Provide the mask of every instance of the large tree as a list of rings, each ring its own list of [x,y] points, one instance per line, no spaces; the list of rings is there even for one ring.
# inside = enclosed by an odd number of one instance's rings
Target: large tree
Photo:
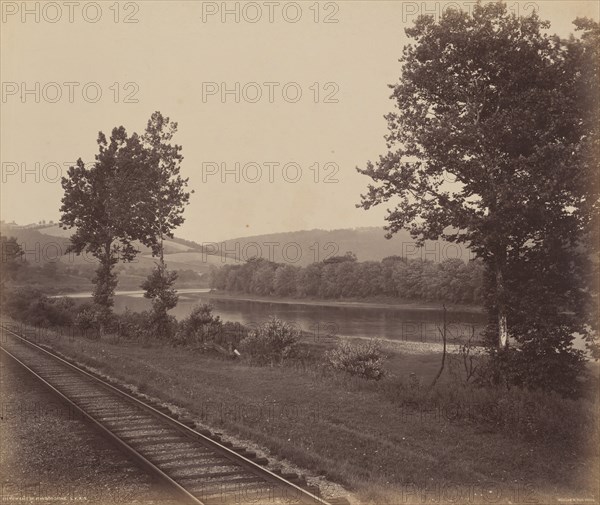
[[[80,254],[85,251],[98,259],[99,265],[93,280],[94,285],[93,296],[95,302],[108,314],[111,310],[117,278],[114,268],[118,261],[132,261],[137,251],[133,243],[136,238],[136,230],[140,223],[140,216],[136,211],[140,206],[143,191],[135,181],[141,180],[146,156],[139,137],[135,134],[129,137],[123,127],[113,129],[109,141],[101,131],[98,137],[99,152],[95,157],[95,162],[87,167],[80,158],[61,181],[64,192],[62,200],[60,225],[65,229],[76,228],[71,238],[70,251]]]
[[[62,202],[60,223],[65,229],[74,227],[77,231],[72,235],[70,250],[79,254],[86,250],[98,259],[100,264],[94,279],[94,300],[107,314],[112,306],[117,277],[114,268],[118,261],[132,261],[137,253],[134,240],[152,249],[153,256],[158,257],[157,268],[142,285],[152,302],[157,324],[165,322],[167,311],[177,304],[177,295],[172,287],[177,275],[167,270],[164,260],[164,238],[173,236],[172,231],[183,222],[182,212],[189,199],[189,194],[185,191],[187,180],[180,177],[181,147],[170,143],[178,125],[156,111],[151,117],[143,135],[128,135],[123,127],[114,128],[109,142],[101,131],[98,138],[99,152],[92,166],[86,167],[80,158],[62,180],[64,195]]]
[[[504,3],[477,4],[471,14],[448,8],[437,23],[432,16],[420,16],[406,34],[415,41],[404,49],[400,82],[392,86],[397,109],[386,116],[389,132],[386,136],[388,152],[359,171],[375,180],[360,203],[365,209],[397,198],[399,202],[386,216],[388,236],[406,227],[418,241],[439,239],[465,243],[484,261],[488,272],[488,310],[492,320],[488,332],[500,351],[508,347],[509,336],[519,340],[525,319],[518,315],[519,295],[523,286],[519,273],[536,271],[537,279],[527,278],[527,287],[543,281],[544,287],[536,300],[543,304],[558,292],[559,296],[548,310],[555,314],[571,311],[581,314],[582,299],[590,295],[589,287],[578,283],[584,263],[576,254],[598,208],[598,188],[586,145],[593,134],[588,112],[590,84],[582,82],[582,75],[591,80],[585,45],[579,38],[566,41],[542,33],[550,24],[541,21],[535,13],[524,18],[509,13]],[[586,327],[573,319],[560,319],[563,330],[550,345],[574,357],[571,347],[572,331],[586,331]],[[544,341],[544,329],[535,335],[536,342]],[[552,275],[562,267],[568,275]],[[530,292],[534,306],[536,297]]]

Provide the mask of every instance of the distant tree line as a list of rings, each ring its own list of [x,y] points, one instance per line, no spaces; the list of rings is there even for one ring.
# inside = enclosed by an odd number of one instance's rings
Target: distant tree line
[[[418,259],[409,259],[398,256],[391,256],[379,261],[369,261],[359,262],[354,254],[348,253],[343,256],[337,256],[302,267],[272,262],[262,258],[252,258],[242,265],[227,265],[211,270],[211,287],[215,289],[261,295],[271,295],[302,298],[309,297],[328,299],[390,297],[408,300],[441,301],[451,303],[476,304],[482,303],[483,265],[478,261],[464,262],[458,259],[448,259],[440,263]]]

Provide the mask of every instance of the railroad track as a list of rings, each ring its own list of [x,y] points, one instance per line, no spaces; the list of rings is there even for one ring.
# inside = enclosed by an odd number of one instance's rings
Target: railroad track
[[[255,505],[304,504],[331,504],[304,487],[301,479],[295,474],[279,474],[264,467],[267,461],[242,448],[233,448],[218,436],[204,430],[196,430],[193,421],[172,418],[164,408],[139,399],[19,335],[14,326],[3,324],[0,346],[4,354],[24,367],[79,413],[90,421],[109,439],[176,492],[185,503],[210,505],[251,504]]]

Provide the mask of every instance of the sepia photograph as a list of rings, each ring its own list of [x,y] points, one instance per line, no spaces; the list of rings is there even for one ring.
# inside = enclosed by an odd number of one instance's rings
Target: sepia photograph
[[[142,0],[0,1],[0,247],[0,505],[600,505],[600,3],[596,0]]]

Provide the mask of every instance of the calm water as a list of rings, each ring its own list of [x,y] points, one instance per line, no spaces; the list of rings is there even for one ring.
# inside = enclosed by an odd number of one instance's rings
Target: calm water
[[[203,303],[210,303],[214,308],[214,314],[219,315],[223,321],[239,322],[246,325],[255,326],[264,323],[271,315],[294,324],[305,331],[314,333],[316,339],[334,335],[428,342],[441,342],[441,337],[438,329],[442,321],[442,310],[424,310],[384,309],[372,307],[335,307],[312,305],[273,303],[226,299],[220,300],[207,297],[205,292],[187,292],[181,290],[178,306],[170,312],[179,319],[188,316],[194,306]],[[485,323],[485,314],[463,312],[447,312],[449,337],[470,335],[473,327],[477,336]],[[147,310],[150,306],[149,301],[143,298],[139,293],[118,294],[115,298],[115,311],[121,312],[128,308],[133,311]]]

